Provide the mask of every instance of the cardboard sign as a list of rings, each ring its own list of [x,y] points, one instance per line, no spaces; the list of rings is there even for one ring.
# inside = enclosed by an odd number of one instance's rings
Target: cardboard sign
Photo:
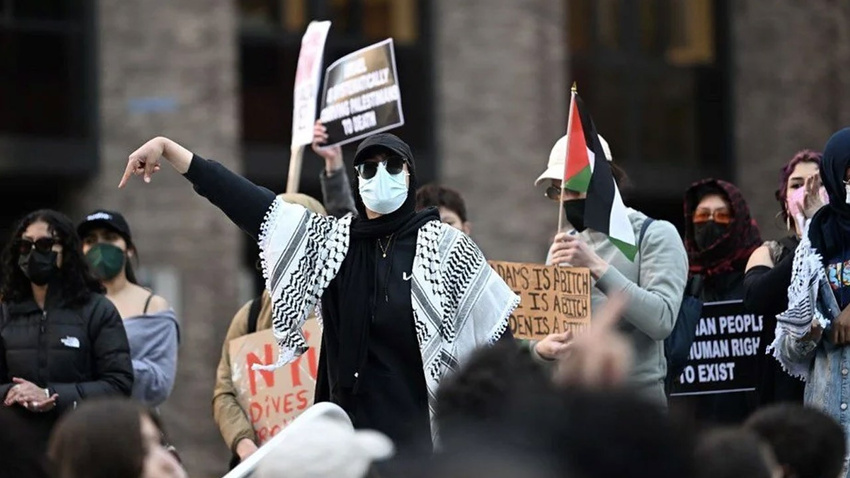
[[[316,378],[318,371],[319,350],[321,343],[321,333],[316,319],[309,319],[303,328],[309,347],[308,351],[295,361],[273,371],[252,371],[253,364],[273,364],[278,358],[278,347],[271,328],[234,339],[229,343],[233,384],[237,392],[238,401],[249,417],[258,438],[258,445],[262,445],[280,431],[313,403]]]
[[[297,67],[293,95],[293,113],[291,146],[293,147],[310,144],[313,138],[313,129],[316,116],[316,108],[321,77],[322,59],[326,40],[331,23],[330,21],[317,22],[313,21],[308,26],[302,40]]]
[[[327,130],[329,138],[328,145],[340,145],[352,142],[371,135],[403,125],[404,121],[392,39],[387,39],[341,58],[328,67],[325,77],[320,118]]]
[[[522,297],[520,304],[510,317],[510,324],[514,337],[526,339],[541,339],[552,333],[560,333],[569,330],[580,332],[589,325],[591,313],[591,283],[589,270],[585,268],[574,268],[534,264],[491,261],[490,264],[513,291]]]
[[[741,300],[735,301],[704,303],[702,311],[702,316],[697,327],[695,340],[691,348],[688,363],[683,372],[673,385],[671,396],[682,396],[742,392],[755,390],[758,382],[757,367],[760,343],[760,333],[763,328],[763,316],[747,312]]]

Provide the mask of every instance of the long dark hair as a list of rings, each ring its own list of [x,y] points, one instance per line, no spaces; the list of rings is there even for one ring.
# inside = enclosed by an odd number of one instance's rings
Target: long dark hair
[[[30,280],[23,274],[18,264],[19,254],[16,244],[30,225],[37,222],[45,222],[53,236],[59,240],[63,248],[60,274],[64,297],[73,304],[82,304],[89,300],[91,293],[95,292],[99,293],[103,292],[102,285],[91,273],[82,251],[81,243],[73,223],[67,216],[54,210],[42,209],[27,214],[17,225],[2,255],[2,287],[0,287],[0,297],[7,302],[22,302],[33,297]]]

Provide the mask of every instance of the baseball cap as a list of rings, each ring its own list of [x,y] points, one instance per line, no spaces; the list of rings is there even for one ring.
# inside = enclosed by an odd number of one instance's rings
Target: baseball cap
[[[283,476],[290,478],[313,478],[324,477],[347,478],[363,478],[373,462],[388,459],[394,454],[394,444],[385,434],[372,430],[355,430],[348,416],[338,405],[322,402],[308,409],[281,432],[285,435],[258,464],[254,476],[258,478],[271,478]]]
[[[536,186],[546,179],[563,180],[567,146],[567,136],[563,135],[554,145],[550,153],[547,169],[538,177],[534,184]],[[600,135],[598,135],[601,144],[607,161],[612,162],[612,155],[607,141]]]
[[[409,146],[402,140],[393,134],[387,133],[381,133],[369,137],[360,143],[356,151],[353,163],[355,167],[369,159],[377,150],[383,149],[388,150],[400,156],[406,160],[410,169],[414,169],[414,160],[412,152]]]
[[[131,240],[131,234],[129,226],[124,217],[119,213],[113,211],[103,210],[96,210],[85,217],[85,219],[78,225],[77,230],[78,235],[82,238],[86,236],[91,230],[101,227],[112,230],[123,236],[125,240]]]

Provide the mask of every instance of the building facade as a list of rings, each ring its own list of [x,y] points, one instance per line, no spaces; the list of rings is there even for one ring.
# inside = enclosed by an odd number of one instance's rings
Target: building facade
[[[491,259],[540,262],[556,227],[558,209],[532,183],[545,166],[551,146],[564,133],[570,85],[574,80],[599,129],[634,182],[626,203],[681,226],[683,192],[692,181],[711,175],[740,184],[766,239],[783,233],[773,218],[779,207],[773,198],[780,165],[801,148],[820,149],[832,131],[850,123],[850,38],[850,5],[835,1],[749,0],[297,0],[70,0],[60,1],[0,0],[0,226],[4,241],[16,218],[38,207],[55,207],[77,219],[98,206],[122,211],[131,222],[145,280],[174,304],[182,323],[179,378],[173,395],[161,413],[193,476],[221,476],[229,456],[211,419],[210,398],[223,335],[236,309],[262,287],[254,266],[256,246],[176,174],[159,174],[149,186],[135,180],[123,192],[115,188],[131,151],[153,136],[164,134],[278,192],[284,189],[288,167],[292,88],[300,37],[310,19],[331,19],[333,24],[325,55],[326,65],[346,53],[392,35],[395,41],[406,125],[397,131],[413,148],[421,181],[438,181],[461,190],[466,199],[475,239]],[[301,182],[303,192],[319,197],[320,159],[308,151]]]

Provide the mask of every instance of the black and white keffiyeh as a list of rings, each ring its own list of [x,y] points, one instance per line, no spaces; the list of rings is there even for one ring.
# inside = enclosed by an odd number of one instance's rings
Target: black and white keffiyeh
[[[788,309],[776,316],[777,322],[774,341],[767,349],[780,363],[785,371],[790,375],[804,380],[808,379],[810,366],[808,362],[802,363],[791,360],[782,351],[783,344],[790,340],[799,340],[809,332],[815,319],[824,330],[831,322],[817,307],[819,297],[825,290],[829,290],[828,280],[822,262],[822,257],[812,245],[806,229],[794,254],[791,281],[788,290]]]
[[[508,318],[519,303],[519,298],[490,267],[478,247],[463,233],[438,221],[431,221],[419,228],[412,271],[411,294],[415,330],[422,358],[432,424],[432,433],[436,432],[433,422],[436,393],[441,378],[458,369],[459,365],[475,348],[498,340],[508,327]],[[348,251],[352,216],[337,219],[315,214],[298,205],[287,203],[278,198],[271,207],[262,226],[259,241],[263,273],[273,304],[273,331],[279,346],[279,355],[276,363],[255,368],[273,369],[293,361],[308,348],[300,327],[317,306],[324,291],[338,273]]]

